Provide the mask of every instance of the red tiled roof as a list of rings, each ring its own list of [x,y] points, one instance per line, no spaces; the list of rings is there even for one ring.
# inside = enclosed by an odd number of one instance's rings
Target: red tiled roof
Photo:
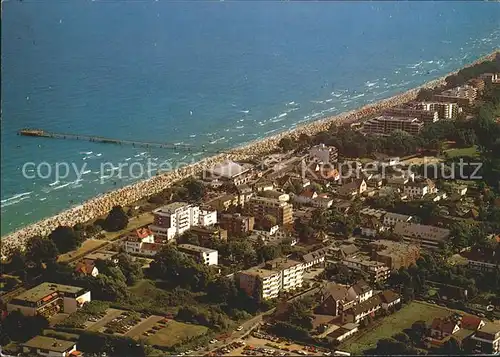
[[[467,329],[470,330],[475,330],[478,328],[482,321],[479,317],[471,315],[466,315],[462,317],[461,322],[461,328]]]
[[[137,236],[142,239],[147,237],[151,235],[152,235],[152,233],[149,229],[145,228],[140,228],[136,230],[136,232]]]

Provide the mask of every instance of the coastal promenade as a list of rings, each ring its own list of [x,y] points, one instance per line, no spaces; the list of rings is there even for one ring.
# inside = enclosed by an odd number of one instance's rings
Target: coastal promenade
[[[347,124],[357,122],[366,117],[375,115],[383,110],[415,99],[420,89],[425,88],[433,88],[443,85],[447,76],[458,72],[456,71],[423,85],[379,102],[367,105],[361,108],[318,120],[261,140],[253,142],[225,153],[209,157],[191,165],[155,176],[98,196],[85,202],[80,205],[64,211],[57,215],[32,224],[1,238],[1,254],[2,258],[8,257],[14,248],[23,248],[28,239],[36,235],[46,235],[60,225],[72,226],[78,223],[83,223],[107,214],[112,207],[118,205],[126,206],[157,193],[171,186],[177,182],[211,167],[216,164],[228,159],[236,161],[262,156],[276,149],[280,140],[285,137],[297,138],[301,134],[313,135],[319,132],[327,130],[333,124]],[[493,59],[500,51],[499,49],[487,56],[483,57],[468,66]]]

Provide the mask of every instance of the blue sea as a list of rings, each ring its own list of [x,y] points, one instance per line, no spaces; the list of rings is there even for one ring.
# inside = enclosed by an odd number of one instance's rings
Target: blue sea
[[[287,129],[303,123],[352,109],[419,85],[460,67],[500,47],[500,4],[483,2],[327,2],[91,1],[11,1],[2,1],[2,70],[1,233],[5,234],[102,193],[132,183],[143,170],[154,174],[157,169],[201,159],[207,150],[231,148]],[[20,137],[15,133],[25,126],[60,132],[192,145],[193,151],[152,149],[77,141]],[[65,163],[70,167],[70,174],[65,178]],[[55,177],[57,165],[61,177]]]

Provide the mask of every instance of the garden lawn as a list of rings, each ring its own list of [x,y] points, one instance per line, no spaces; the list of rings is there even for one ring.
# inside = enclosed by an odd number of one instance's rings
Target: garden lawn
[[[448,316],[451,310],[443,307],[420,303],[414,301],[404,307],[400,310],[374,323],[375,327],[369,327],[365,330],[362,330],[351,339],[347,340],[340,349],[345,350],[355,355],[362,354],[363,351],[376,346],[377,341],[383,338],[390,338],[395,334],[411,327],[414,322],[419,320],[423,320],[430,324],[434,318]]]
[[[147,343],[151,345],[156,346],[171,347],[186,340],[205,334],[208,330],[208,328],[203,326],[178,322],[170,319],[166,327],[160,330],[153,335],[147,338]]]
[[[478,156],[477,146],[471,146],[473,147],[463,148],[458,148],[450,149],[445,151],[450,158],[459,157],[474,157]]]

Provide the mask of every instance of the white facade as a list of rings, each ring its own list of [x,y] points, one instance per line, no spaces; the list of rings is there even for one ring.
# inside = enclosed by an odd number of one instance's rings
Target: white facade
[[[91,293],[92,292],[88,291],[83,294],[75,298],[69,297],[64,297],[63,299],[63,303],[64,313],[66,313],[70,314],[77,311],[80,308],[86,303],[91,301]]]
[[[302,286],[303,282],[303,278],[304,268],[303,264],[298,264],[285,269],[282,272],[282,289],[285,291],[293,290]]]
[[[213,225],[217,223],[217,211],[215,210],[211,211],[205,210],[200,210],[199,215],[199,220],[198,224],[201,226],[209,226]]]
[[[211,249],[189,244],[179,244],[178,249],[183,253],[192,256],[196,260],[202,264],[210,266],[211,265],[218,265],[218,251]]]
[[[217,223],[217,211],[201,210],[198,206],[194,206],[186,203],[176,202],[152,211],[155,217],[155,223],[148,227],[159,240],[167,241],[167,242],[172,240],[177,236],[181,235],[187,231],[193,226],[209,226]]]
[[[411,221],[413,217],[411,216],[389,212],[384,215],[383,222],[384,226],[393,226],[398,222],[409,222]]]

